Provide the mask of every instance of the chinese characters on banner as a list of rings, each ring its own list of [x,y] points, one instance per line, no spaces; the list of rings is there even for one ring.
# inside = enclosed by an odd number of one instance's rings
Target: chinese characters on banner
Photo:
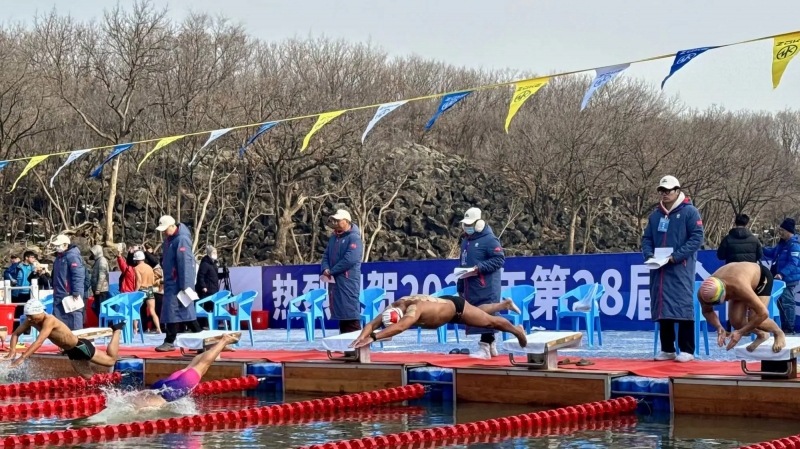
[[[532,283],[536,289],[536,295],[530,306],[532,325],[554,329],[559,296],[583,284],[599,282],[606,290],[599,302],[603,330],[652,330],[653,324],[650,320],[649,270],[643,264],[643,259],[640,253],[615,254],[526,257],[507,258],[502,274],[503,288]],[[376,287],[386,290],[385,300],[375,308],[380,311],[389,303],[403,296],[422,293],[429,294],[457,284],[453,272],[458,264],[458,260],[433,260],[401,262],[374,262],[362,264],[362,285],[364,289]],[[284,328],[290,300],[311,290],[327,287],[319,282],[319,265],[263,267],[263,309],[269,311],[271,328]],[[700,251],[695,280],[703,280],[721,265],[714,251]],[[330,327],[335,328],[337,324],[331,320],[327,300],[324,305],[325,319]],[[560,323],[567,329],[571,328],[571,322]],[[725,320],[725,309],[719,311],[721,319]],[[304,310],[305,304],[301,304],[300,309]]]

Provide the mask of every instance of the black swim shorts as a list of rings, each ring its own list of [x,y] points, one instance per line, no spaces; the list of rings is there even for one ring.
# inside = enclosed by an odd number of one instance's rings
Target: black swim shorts
[[[768,268],[760,264],[761,274],[758,285],[755,290],[756,294],[761,297],[767,296],[771,296],[772,291],[773,287],[773,276],[769,268]]]
[[[461,316],[462,316],[465,305],[465,301],[462,297],[458,296],[445,295],[440,298],[452,301],[454,303],[456,312],[455,316],[450,320],[449,324],[460,324],[461,320]]]
[[[94,355],[95,355],[96,349],[91,341],[85,339],[79,338],[78,340],[78,344],[73,348],[64,352],[68,356],[69,360],[78,361],[91,361]]]

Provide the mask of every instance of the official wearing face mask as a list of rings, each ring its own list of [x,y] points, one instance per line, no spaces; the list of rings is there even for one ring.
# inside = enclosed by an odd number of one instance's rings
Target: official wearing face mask
[[[460,268],[474,268],[469,274],[462,275],[457,284],[458,293],[470,304],[477,307],[484,304],[500,302],[501,296],[501,272],[505,259],[504,252],[499,240],[493,233],[490,227],[481,217],[481,210],[477,208],[469,208],[461,222],[464,233],[461,247]],[[486,328],[476,328],[467,326],[466,331],[467,335],[481,334],[478,351],[470,357],[488,359],[498,355],[494,333],[497,331]]]
[[[57,254],[53,266],[53,315],[67,326],[71,330],[78,330],[83,328],[83,321],[85,272],[86,272],[79,248],[72,243],[66,235],[58,235],[50,244],[55,247]]]

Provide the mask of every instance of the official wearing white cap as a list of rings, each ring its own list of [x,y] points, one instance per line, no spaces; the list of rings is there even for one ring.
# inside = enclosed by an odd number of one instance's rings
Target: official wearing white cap
[[[501,301],[501,270],[504,265],[505,258],[503,249],[498,238],[494,235],[491,228],[482,217],[482,211],[474,206],[466,211],[460,223],[464,233],[461,245],[460,267],[474,269],[467,274],[461,276],[457,282],[457,288],[459,295],[472,305],[477,307],[484,304],[495,303]],[[498,355],[495,338],[495,329],[467,327],[465,332],[469,335],[480,334],[481,336],[477,353],[470,357],[488,359]]]
[[[72,244],[69,237],[62,234],[53,238],[51,242],[57,253],[53,266],[52,280],[53,288],[53,315],[65,324],[71,330],[78,330],[83,328],[84,322],[84,290],[86,269],[79,248]]]
[[[352,222],[351,214],[346,210],[340,209],[330,217],[333,225],[334,231],[330,238],[326,249],[321,260],[322,280],[328,283],[331,318],[338,321],[340,333],[354,332],[361,329],[360,317],[361,313],[361,307],[359,299],[361,288],[361,263],[363,255],[363,247],[359,227]]]

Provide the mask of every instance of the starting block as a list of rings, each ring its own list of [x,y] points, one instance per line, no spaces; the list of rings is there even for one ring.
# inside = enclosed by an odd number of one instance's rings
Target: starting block
[[[110,328],[101,328],[86,328],[72,331],[73,335],[77,337],[92,341],[99,338],[110,338],[113,334],[113,330]]]
[[[241,332],[237,332],[214,330],[209,330],[196,333],[184,333],[178,334],[175,342],[175,346],[179,347],[182,355],[187,357],[197,355],[200,351],[204,351],[209,349],[218,343],[224,334],[233,334],[238,342],[241,336]],[[190,350],[197,351],[193,354],[187,354],[185,350]]]
[[[362,363],[371,363],[371,351],[369,345],[361,348],[355,349],[349,347],[350,344],[360,336],[361,330],[348,333],[323,338],[323,345],[327,352],[328,358],[334,361],[338,361]],[[333,357],[332,352],[344,352],[343,356]],[[382,342],[391,341],[391,338],[378,340],[377,342]]]
[[[764,379],[797,379],[797,356],[800,351],[800,337],[786,337],[786,346],[778,353],[773,352],[772,347],[774,339],[770,338],[764,342],[752,352],[746,351],[747,344],[740,344],[734,348],[735,354],[737,358],[741,359],[741,367],[743,372],[747,375],[757,375]],[[752,371],[747,368],[747,361],[761,361],[761,371]]]
[[[532,370],[553,370],[558,369],[558,350],[568,348],[580,347],[582,336],[582,332],[564,331],[542,331],[527,335],[527,346],[523,348],[519,344],[518,339],[514,338],[503,342],[504,348],[509,351],[509,357],[510,363],[514,366],[525,367]],[[527,355],[527,362],[519,362],[515,360],[513,352],[521,352]]]

